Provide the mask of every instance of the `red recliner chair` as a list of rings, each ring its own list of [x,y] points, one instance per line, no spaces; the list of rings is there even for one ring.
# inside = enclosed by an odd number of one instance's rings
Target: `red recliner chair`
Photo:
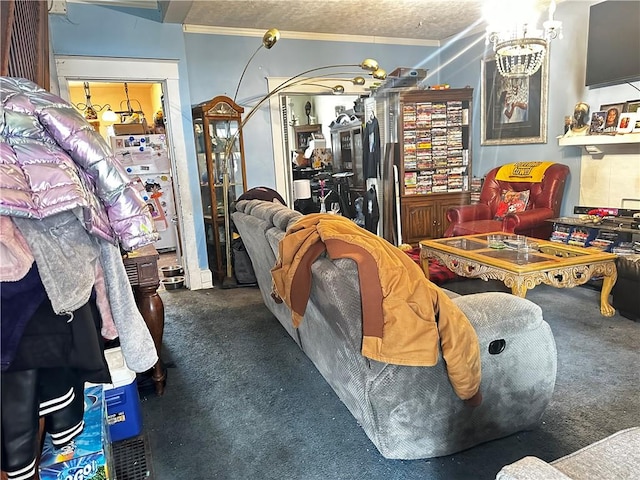
[[[506,181],[496,180],[496,175],[501,167],[497,167],[488,172],[482,187],[479,204],[461,206],[450,208],[447,212],[447,218],[450,224],[444,235],[445,237],[476,234],[497,231],[524,235],[547,240],[550,237],[553,225],[545,220],[559,216],[560,209],[566,180],[569,174],[569,167],[562,164],[554,163],[545,170],[543,178],[538,182]],[[529,197],[525,210],[518,213],[508,213],[501,219],[496,217],[496,213],[503,202],[504,191],[522,192],[529,191]]]

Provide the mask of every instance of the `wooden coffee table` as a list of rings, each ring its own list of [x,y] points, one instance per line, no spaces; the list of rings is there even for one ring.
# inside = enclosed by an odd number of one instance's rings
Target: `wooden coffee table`
[[[616,310],[609,304],[609,295],[617,279],[617,273],[614,254],[538,239],[526,239],[537,244],[537,249],[525,251],[509,248],[493,249],[488,246],[487,238],[491,233],[462,236],[420,241],[422,269],[428,277],[428,258],[433,257],[445,264],[450,270],[463,277],[500,280],[516,295],[524,298],[527,291],[542,283],[559,288],[569,288],[583,284],[595,277],[604,277],[600,298],[601,303],[600,310],[603,316],[613,316]],[[493,234],[506,235],[501,231]]]

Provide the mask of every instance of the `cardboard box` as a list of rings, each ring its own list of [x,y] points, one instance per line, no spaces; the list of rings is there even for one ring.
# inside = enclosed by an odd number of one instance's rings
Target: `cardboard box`
[[[104,391],[107,408],[107,420],[110,432],[111,440],[115,442],[139,435],[142,429],[142,414],[136,380],[136,374],[126,366],[120,347],[105,350],[105,355],[109,368],[113,383],[106,385]]]
[[[419,79],[425,79],[427,74],[427,69],[419,69],[403,67],[398,67],[388,74],[388,77],[396,77],[398,78],[411,77]]]
[[[126,135],[131,134],[136,135],[145,134],[146,130],[145,125],[141,123],[131,123],[129,124],[113,124],[113,127],[115,135]]]
[[[87,480],[109,480],[115,478],[109,435],[106,420],[106,406],[103,385],[91,385],[86,387],[84,393],[85,398],[84,431],[68,444],[59,449],[54,447],[49,434],[45,435],[44,443],[39,468],[40,480],[82,479]]]

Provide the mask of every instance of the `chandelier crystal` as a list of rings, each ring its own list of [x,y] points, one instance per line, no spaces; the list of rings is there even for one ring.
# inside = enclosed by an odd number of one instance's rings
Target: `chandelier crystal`
[[[536,28],[536,22],[525,20],[509,24],[504,23],[491,25],[487,28],[487,43],[493,44],[497,69],[502,76],[512,78],[531,76],[539,70],[543,63],[551,40],[557,38],[562,38],[562,22],[552,19],[556,8],[555,1],[552,0],[549,7],[549,14],[541,29]]]

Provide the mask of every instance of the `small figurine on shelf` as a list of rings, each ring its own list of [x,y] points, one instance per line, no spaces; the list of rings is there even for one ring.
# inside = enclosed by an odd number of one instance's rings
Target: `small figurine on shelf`
[[[165,127],[163,110],[161,109],[154,114],[153,133],[158,134],[164,134],[165,132]]]
[[[587,121],[589,118],[590,106],[584,102],[580,102],[574,107],[573,119],[570,130],[564,136],[575,136],[586,135],[589,128]]]

